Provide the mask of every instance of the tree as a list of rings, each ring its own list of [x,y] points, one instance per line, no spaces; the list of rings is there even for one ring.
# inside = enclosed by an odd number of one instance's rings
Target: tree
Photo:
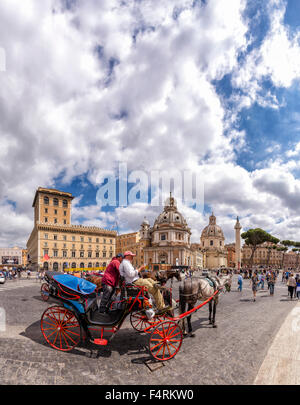
[[[259,245],[265,242],[271,242],[277,244],[280,240],[274,237],[270,234],[263,230],[259,228],[254,228],[256,229],[250,229],[247,231],[241,234],[241,237],[245,240],[245,244],[249,246],[252,250],[250,259],[249,263],[250,267],[252,267],[254,254],[258,246]]]

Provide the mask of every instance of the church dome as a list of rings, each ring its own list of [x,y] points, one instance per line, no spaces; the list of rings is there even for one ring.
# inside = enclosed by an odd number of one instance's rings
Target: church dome
[[[215,237],[225,239],[224,236],[223,232],[221,228],[221,227],[216,224],[216,218],[213,213],[212,213],[209,219],[209,225],[204,228],[201,235],[201,239],[204,238],[208,238]]]
[[[154,225],[154,227],[164,224],[172,224],[177,225],[175,224],[181,225],[185,227],[187,227],[187,223],[185,219],[181,213],[177,211],[177,203],[175,199],[171,196],[170,197],[166,199],[165,203],[164,210],[156,219]]]

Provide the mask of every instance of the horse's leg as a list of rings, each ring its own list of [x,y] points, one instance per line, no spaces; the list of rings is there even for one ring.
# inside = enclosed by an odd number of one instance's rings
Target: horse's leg
[[[191,316],[190,314],[187,318],[188,330],[188,336],[191,337],[195,337],[195,335],[196,334],[192,333]],[[188,305],[188,311],[189,311],[194,308],[194,305],[190,303]]]
[[[186,304],[185,299],[182,295],[179,294],[179,302],[180,314],[183,314],[185,311]],[[187,333],[185,329],[185,319],[183,318],[180,322],[179,320],[179,324],[182,330],[183,334],[184,337],[185,335],[186,337]]]
[[[212,314],[212,303],[213,302],[209,301],[209,324],[212,324],[211,316]]]
[[[217,300],[214,300],[213,307],[213,317],[212,322],[213,328],[217,328],[217,326],[215,322],[216,308],[217,304]]]

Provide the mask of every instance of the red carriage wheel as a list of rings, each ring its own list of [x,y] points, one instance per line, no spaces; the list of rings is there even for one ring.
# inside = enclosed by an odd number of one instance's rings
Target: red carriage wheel
[[[140,310],[142,311],[137,311],[131,312],[130,317],[130,322],[132,326],[135,330],[139,332],[143,332],[145,328],[147,328],[151,323],[148,318],[144,310]]]
[[[132,326],[136,331],[140,332],[144,332],[144,329],[148,328],[150,326],[154,323],[162,322],[165,318],[164,314],[160,316],[155,316],[154,318],[150,319],[148,319],[147,314],[146,316],[145,310],[139,310],[137,311],[131,312],[130,317],[130,322]],[[145,333],[149,333],[152,331],[150,330]]]
[[[44,301],[48,301],[49,297],[49,285],[47,283],[43,283],[41,287],[41,296]]]
[[[41,320],[41,330],[44,337],[48,344],[54,348],[61,351],[70,351],[80,343],[81,339],[81,328],[77,318],[73,312],[63,307],[58,306],[54,306],[47,309],[43,314]]]
[[[177,354],[180,349],[183,340],[182,331],[180,327],[176,322],[172,321],[163,321],[155,327],[150,337],[149,344],[149,348],[152,356],[157,360],[163,361],[168,360],[172,358]]]

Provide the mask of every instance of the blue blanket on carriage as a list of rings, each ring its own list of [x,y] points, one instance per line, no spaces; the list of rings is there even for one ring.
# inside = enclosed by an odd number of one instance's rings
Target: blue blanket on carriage
[[[96,288],[96,285],[84,279],[76,277],[71,275],[66,274],[56,275],[58,274],[54,275],[53,276],[54,281],[55,280],[59,283],[67,287],[68,288],[86,295],[90,294],[94,292]]]

